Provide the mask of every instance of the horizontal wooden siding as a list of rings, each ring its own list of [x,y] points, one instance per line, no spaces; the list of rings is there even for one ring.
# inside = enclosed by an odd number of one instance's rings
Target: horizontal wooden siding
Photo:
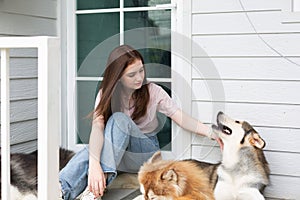
[[[300,150],[296,142],[300,140],[300,122],[298,118],[300,111],[300,97],[299,93],[300,85],[300,45],[300,23],[282,23],[283,11],[288,11],[291,6],[291,1],[277,0],[268,0],[264,1],[254,0],[242,0],[242,6],[239,0],[216,1],[192,0],[192,37],[193,41],[192,58],[193,63],[192,84],[193,94],[192,105],[193,115],[206,123],[214,123],[218,107],[234,118],[248,121],[253,125],[266,141],[265,154],[270,164],[271,170],[271,183],[265,192],[266,197],[273,199],[300,199],[300,192],[295,186],[300,184],[300,174],[298,168],[300,164]],[[220,160],[220,152],[215,143],[200,137],[193,137],[192,144],[192,157],[215,163]],[[211,91],[211,87],[221,82],[224,96],[212,95],[215,91]],[[201,72],[209,67],[214,68],[218,73],[203,75]]]

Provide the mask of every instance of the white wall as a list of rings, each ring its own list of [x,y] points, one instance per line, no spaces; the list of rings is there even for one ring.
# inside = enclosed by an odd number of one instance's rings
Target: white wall
[[[0,34],[9,36],[12,35],[18,36],[19,35],[25,36],[23,35],[47,35],[49,36],[56,35],[56,24],[57,2],[52,0],[45,0],[41,1],[37,0],[28,0],[24,1],[16,0],[2,0],[0,3]]]
[[[291,1],[285,0],[241,0],[242,6],[239,0],[192,0],[192,38],[195,44],[192,50],[192,59],[194,64],[192,76],[193,94],[192,104],[195,118],[196,117],[207,123],[214,122],[217,109],[213,110],[212,105],[221,109],[234,118],[248,121],[253,125],[266,141],[265,155],[270,164],[271,172],[271,185],[266,189],[265,194],[268,198],[291,199],[300,199],[300,192],[296,185],[300,185],[300,173],[298,169],[300,164],[300,150],[297,142],[300,141],[300,123],[299,119],[300,107],[300,32],[300,23],[282,23],[283,12],[285,16],[291,7]],[[192,140],[192,157],[213,162],[220,160],[220,153],[218,148],[210,148],[213,144],[205,139],[197,137]],[[217,93],[208,89],[208,85],[215,85],[221,81],[225,97],[216,95],[212,99],[212,93]],[[200,72],[209,66],[217,70],[218,74],[204,75]],[[199,51],[197,44],[205,52]]]
[[[11,69],[10,73],[11,85],[11,136],[12,152],[29,152],[36,149],[37,129],[37,53],[36,49],[12,49],[11,54],[10,63]],[[16,0],[2,0],[0,3],[0,36],[33,36],[40,35],[55,36],[57,33],[57,20],[57,2],[52,0],[28,0],[24,1]]]

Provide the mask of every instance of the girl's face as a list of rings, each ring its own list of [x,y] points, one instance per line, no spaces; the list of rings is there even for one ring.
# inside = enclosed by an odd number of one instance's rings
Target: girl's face
[[[142,60],[135,60],[132,64],[128,65],[123,74],[120,80],[125,90],[135,90],[141,88],[145,75],[144,67],[142,62],[140,61]]]

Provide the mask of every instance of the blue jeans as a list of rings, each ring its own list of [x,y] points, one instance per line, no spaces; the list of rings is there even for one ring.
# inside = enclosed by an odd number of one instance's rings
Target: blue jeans
[[[117,112],[110,117],[105,127],[104,134],[104,142],[102,150],[100,163],[103,171],[109,174],[107,181],[107,186],[114,180],[117,175],[117,170],[120,171],[135,173],[139,170],[140,166],[154,154],[160,148],[156,134],[143,134],[130,117],[121,112]],[[87,186],[87,180],[89,165],[89,152],[88,148],[84,148],[75,155],[64,168],[60,171],[59,178],[61,185],[64,199],[75,199]]]

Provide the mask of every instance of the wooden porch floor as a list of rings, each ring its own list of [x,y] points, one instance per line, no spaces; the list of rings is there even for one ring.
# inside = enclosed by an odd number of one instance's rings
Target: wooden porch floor
[[[133,199],[140,194],[139,189],[124,189],[120,188],[118,189],[114,189],[108,190],[108,192],[103,196],[102,200],[131,200]]]
[[[141,194],[139,188],[140,187],[137,178],[137,174],[133,174],[125,173],[124,174],[118,175],[118,176],[112,184],[112,185],[107,188],[107,192],[105,194],[102,198],[102,200],[131,200]],[[270,198],[266,197],[266,200],[292,200],[290,199],[278,199]]]
[[[140,195],[139,186],[139,184],[137,178],[137,174],[133,174],[125,173],[117,176],[117,177],[113,182],[107,189],[106,193],[105,194],[102,198],[102,200],[131,200],[135,198],[136,196]]]

